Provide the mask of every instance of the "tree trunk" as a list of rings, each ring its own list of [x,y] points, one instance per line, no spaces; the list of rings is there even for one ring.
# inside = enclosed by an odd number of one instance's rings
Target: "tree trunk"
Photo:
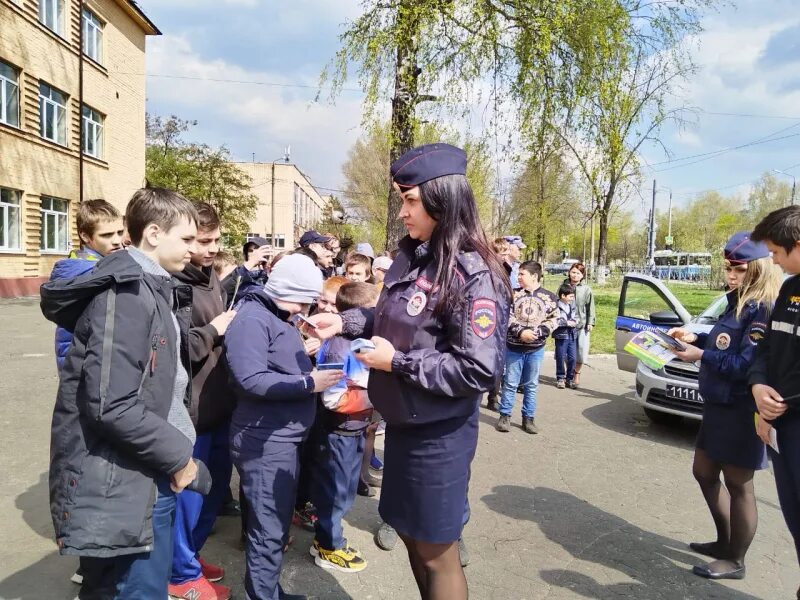
[[[608,190],[599,207],[598,213],[599,221],[598,258],[598,266],[597,281],[601,284],[605,282],[605,267],[607,266],[608,244],[608,222],[611,208],[613,204],[615,192],[615,186],[612,181]]]
[[[545,263],[546,247],[546,221],[545,192],[545,169],[540,169],[538,175],[539,182],[538,191],[538,212],[537,216],[538,220],[537,226],[536,247],[536,260],[541,263]]]
[[[414,147],[414,113],[418,98],[417,86],[419,70],[416,63],[417,51],[416,39],[419,27],[418,20],[412,6],[412,0],[402,0],[398,8],[397,17],[400,31],[406,32],[404,39],[398,40],[395,85],[395,91],[392,103],[391,135],[390,144],[390,163]],[[402,202],[398,193],[390,186],[389,193],[386,232],[386,250],[394,250],[407,232],[401,221],[397,218]]]

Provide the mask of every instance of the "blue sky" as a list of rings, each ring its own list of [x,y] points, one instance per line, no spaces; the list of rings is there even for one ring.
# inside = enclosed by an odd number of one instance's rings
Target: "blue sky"
[[[293,0],[281,3],[267,0],[139,0],[140,5],[165,35],[148,41],[147,70],[148,111],[163,115],[173,114],[200,121],[191,138],[215,145],[226,143],[237,160],[271,161],[282,156],[284,146],[291,145],[292,159],[318,187],[342,188],[341,166],[351,145],[361,133],[361,93],[345,90],[334,105],[314,102],[319,73],[336,52],[343,22],[359,13],[358,0]],[[705,32],[697,40],[696,62],[702,66],[698,75],[682,87],[681,100],[699,109],[693,123],[681,130],[668,125],[661,138],[672,153],[672,162],[657,148],[646,148],[642,156],[647,164],[642,196],[648,197],[654,176],[660,188],[672,188],[677,205],[706,189],[718,189],[723,193],[745,192],[764,170],[792,168],[791,173],[800,177],[800,135],[721,154],[713,159],[674,160],[766,139],[800,134],[800,18],[795,0],[741,0],[734,5],[728,4],[704,19]],[[635,197],[629,206],[638,212],[644,202]],[[515,165],[504,164],[503,173],[513,172]],[[268,83],[280,85],[256,85],[231,81]],[[659,202],[666,202],[666,192],[660,193]]]

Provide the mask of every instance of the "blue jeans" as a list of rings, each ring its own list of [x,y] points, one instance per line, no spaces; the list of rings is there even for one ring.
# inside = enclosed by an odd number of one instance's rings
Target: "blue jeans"
[[[212,488],[206,497],[196,492],[184,490],[177,497],[177,502],[171,583],[178,584],[199,579],[202,574],[201,567],[197,557],[211,531],[230,485],[232,466],[229,449],[229,424],[225,423],[211,431],[197,436],[194,448],[193,456],[207,465],[212,479]]]
[[[161,599],[166,598],[173,550],[173,529],[175,513],[176,497],[169,486],[169,479],[158,480],[158,495],[152,511],[153,547],[151,552],[105,558],[82,557],[80,563],[84,579],[78,596],[79,600],[118,600]]]
[[[314,451],[315,455],[311,499],[317,510],[318,521],[315,526],[316,539],[322,548],[329,550],[344,548],[346,543],[343,533],[342,520],[351,508],[356,495],[365,443],[364,435],[346,436],[331,432],[321,432],[320,439],[314,441]]]
[[[499,412],[504,416],[510,416],[514,407],[517,388],[522,385],[524,389],[522,411],[522,416],[531,418],[535,415],[539,374],[545,350],[542,346],[540,349],[524,352],[519,352],[508,349],[506,351],[506,365],[502,388],[502,393]]]
[[[556,379],[561,380],[571,381],[574,379],[577,350],[577,341],[575,335],[569,337],[555,340]]]

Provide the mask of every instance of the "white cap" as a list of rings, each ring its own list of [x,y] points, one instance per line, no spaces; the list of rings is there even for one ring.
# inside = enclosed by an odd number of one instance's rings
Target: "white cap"
[[[364,255],[372,259],[375,259],[375,254],[373,249],[371,245],[366,242],[356,244],[354,252],[356,253]]]
[[[386,271],[388,271],[392,265],[393,261],[390,257],[386,256],[378,256],[374,261],[372,266],[373,270],[380,269]]]

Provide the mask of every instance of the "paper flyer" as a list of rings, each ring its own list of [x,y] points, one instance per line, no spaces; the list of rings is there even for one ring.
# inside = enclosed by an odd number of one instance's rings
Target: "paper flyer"
[[[673,347],[666,339],[666,335],[660,332],[646,331],[642,331],[634,336],[624,347],[625,351],[631,354],[640,360],[649,367],[655,370],[661,369],[665,365],[676,358],[671,348]]]

